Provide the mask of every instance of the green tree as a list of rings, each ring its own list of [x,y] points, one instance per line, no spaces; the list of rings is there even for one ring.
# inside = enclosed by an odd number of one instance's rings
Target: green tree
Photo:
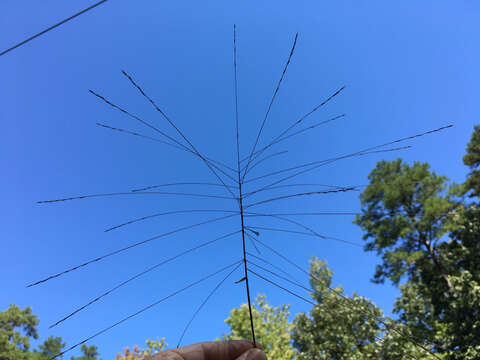
[[[460,206],[446,194],[447,178],[431,172],[428,165],[415,162],[411,167],[399,159],[395,161],[380,161],[369,175],[370,182],[361,195],[362,214],[358,216],[355,221],[365,231],[364,240],[368,242],[364,248],[368,251],[376,251],[382,258],[383,263],[377,266],[373,281],[379,283],[389,279],[397,286],[403,278],[407,282],[400,286],[402,294],[395,304],[394,312],[398,314],[402,322],[407,325],[415,338],[426,340],[436,352],[445,353],[443,336],[445,331],[444,323],[445,318],[451,311],[449,304],[453,289],[451,260],[447,255],[445,249],[448,244],[443,238],[454,226],[454,219]]]
[[[450,240],[441,244],[439,249],[447,260],[451,275],[452,290],[446,294],[438,292],[437,288],[427,281],[408,282],[401,287],[402,295],[396,302],[394,311],[400,315],[402,321],[410,326],[417,335],[431,340],[439,351],[446,354],[448,359],[480,359],[480,241],[480,211],[477,205],[473,204],[466,208],[462,208],[457,215],[456,228],[450,235]]]
[[[311,287],[314,291],[310,294],[315,303],[309,314],[301,313],[296,316],[292,335],[295,347],[298,351],[298,360],[317,360],[326,359],[330,360],[397,359],[406,359],[414,356],[420,360],[428,354],[409,340],[410,333],[404,327],[400,327],[390,319],[384,317],[382,311],[368,299],[354,294],[350,297],[344,294],[344,289],[340,286],[332,288],[332,272],[328,268],[326,262],[313,258],[310,264],[310,281]]]
[[[464,185],[464,193],[468,193],[472,196],[480,197],[480,127],[478,124],[474,129],[471,139],[467,146],[467,154],[463,156],[463,161],[466,166],[469,166],[470,170],[471,170]]]
[[[22,310],[18,306],[11,304],[7,310],[3,312],[0,312],[0,360],[28,360],[31,354],[30,350],[30,338],[38,339],[37,326],[39,322],[38,318],[32,313],[32,310],[29,306]]]
[[[50,336],[33,351],[30,348],[30,338],[39,339],[37,328],[39,321],[38,317],[32,313],[32,309],[29,306],[22,310],[17,305],[11,304],[7,310],[0,313],[0,360],[50,360],[53,356],[57,356],[66,346],[61,337]],[[71,357],[71,360],[100,360],[98,350],[96,346],[87,346],[84,344],[80,347],[83,354],[81,357]],[[61,360],[64,356],[58,356]]]
[[[395,161],[380,161],[369,175],[370,182],[361,195],[362,214],[357,216],[355,222],[365,231],[364,240],[367,241],[365,248],[368,251],[375,251],[382,257],[383,263],[377,266],[373,281],[379,283],[389,279],[397,286],[406,274],[408,278],[425,276],[443,279],[445,289],[452,287],[445,261],[437,248],[443,237],[449,230],[448,223],[457,204],[445,195],[447,178],[443,176],[439,176],[429,170],[429,165],[416,162],[411,167],[399,159]]]
[[[480,211],[477,203],[466,202],[461,196],[467,194],[473,197],[479,195],[480,173],[478,168],[480,164],[480,127],[476,126],[463,161],[471,169],[465,184],[451,187],[447,194],[447,179],[430,171],[428,164],[414,163],[411,167],[400,160],[390,162],[380,161],[369,177],[370,183],[361,195],[362,214],[356,218],[356,223],[364,229],[367,251],[376,251],[382,258],[382,264],[378,265],[374,277],[374,282],[382,282],[387,278],[400,287],[401,293],[394,306],[394,311],[414,337],[425,340],[432,350],[448,359],[480,359]],[[402,279],[407,281],[400,285]]]
[[[256,304],[254,303],[252,308],[252,312],[256,338],[261,345],[268,359],[283,360],[290,360],[294,358],[296,353],[291,344],[291,335],[292,325],[288,322],[289,312],[289,305],[284,305],[277,307],[271,306],[263,295],[259,295],[256,299]],[[230,315],[225,321],[230,327],[230,333],[222,336],[223,340],[232,340],[247,339],[251,338],[249,310],[247,304],[243,304],[238,308],[231,310]]]
[[[83,354],[81,357],[71,357],[71,360],[102,360],[98,357],[100,356],[97,346],[94,345],[88,346],[86,344],[82,344],[80,349]]]
[[[44,344],[39,345],[39,351],[35,350],[32,358],[35,360],[48,360],[60,353],[66,345],[62,340],[62,337],[57,337],[51,336],[42,343]],[[62,360],[63,355],[57,358]]]
[[[123,354],[119,352],[114,360],[145,360],[149,357],[162,351],[167,345],[164,338],[159,340],[157,339],[153,341],[148,339],[146,340],[147,348],[145,349],[140,349],[138,346],[134,345],[131,350],[128,348],[124,349]]]

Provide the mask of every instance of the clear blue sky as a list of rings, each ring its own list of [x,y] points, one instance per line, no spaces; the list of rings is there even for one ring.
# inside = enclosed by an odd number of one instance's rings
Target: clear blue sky
[[[344,112],[348,116],[277,146],[275,151],[290,150],[252,170],[252,176],[296,164],[331,157],[453,123],[453,129],[409,142],[414,147],[404,152],[345,160],[317,170],[288,183],[365,184],[369,172],[380,158],[429,161],[433,170],[461,183],[467,171],[460,161],[474,124],[479,120],[480,53],[478,45],[479,1],[407,1],[263,2],[112,0],[97,9],[0,58],[1,123],[0,160],[1,217],[0,308],[5,310],[9,303],[32,307],[41,320],[39,328],[42,340],[51,334],[62,336],[70,345],[209,272],[240,258],[241,244],[238,236],[199,251],[131,283],[51,331],[47,327],[68,312],[122,280],[178,252],[239,228],[238,217],[160,239],[31,289],[24,288],[26,284],[109,251],[184,225],[210,218],[217,214],[188,214],[152,219],[104,234],[105,227],[157,212],[184,209],[235,209],[233,200],[152,195],[89,199],[39,206],[35,201],[79,194],[127,191],[135,187],[181,181],[216,181],[206,167],[191,155],[162,145],[97,127],[97,121],[155,136],[153,132],[97,100],[86,91],[92,88],[174,135],[169,127],[119,72],[123,69],[130,71],[202,152],[234,166],[235,158],[233,103],[232,26],[238,26],[238,62],[241,153],[246,154],[251,147],[295,35],[299,33],[296,51],[259,143],[263,144],[342,85],[347,85],[344,93],[308,119],[306,126]],[[342,284],[348,294],[355,292],[370,298],[389,314],[398,291],[388,285],[378,286],[369,282],[378,258],[357,248],[305,236],[262,231],[261,238],[306,267],[311,255],[327,260],[334,273],[334,284]],[[182,294],[93,340],[106,360],[126,346],[143,345],[146,338],[165,337],[173,347],[191,314],[220,277],[215,278]],[[57,0],[20,2],[3,0],[0,7],[0,51],[92,3],[84,0],[73,3]],[[217,292],[192,325],[183,343],[213,339],[228,331],[224,321],[230,310],[245,301],[244,286],[232,284],[241,277],[240,271]],[[359,211],[358,192],[280,201],[259,206],[257,211]],[[361,243],[361,230],[352,223],[352,216],[296,217],[322,234]],[[272,304],[291,303],[294,314],[310,307],[256,279],[252,279],[252,293],[265,293]],[[226,195],[221,189],[184,186],[174,190]],[[286,227],[279,222],[250,220],[250,224]],[[280,195],[273,190],[255,199]]]

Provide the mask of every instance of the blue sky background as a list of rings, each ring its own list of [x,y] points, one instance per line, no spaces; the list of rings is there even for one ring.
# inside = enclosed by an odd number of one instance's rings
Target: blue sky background
[[[131,283],[51,331],[49,324],[122,280],[178,252],[239,228],[238,217],[162,238],[31,289],[24,285],[99,255],[181,226],[205,220],[218,214],[187,214],[153,219],[104,234],[105,227],[157,212],[185,209],[235,209],[233,200],[151,195],[88,199],[40,206],[36,201],[80,194],[126,191],[143,186],[181,181],[217,181],[202,163],[189,154],[162,145],[97,127],[97,121],[155,136],[153,132],[97,100],[86,90],[93,89],[173,135],[173,131],[119,72],[122,68],[131,73],[203,153],[234,166],[235,158],[233,103],[232,26],[238,26],[238,63],[241,152],[245,155],[250,150],[297,31],[299,33],[296,52],[260,140],[262,145],[343,85],[347,87],[340,96],[305,121],[306,126],[344,112],[348,116],[277,146],[276,151],[288,150],[288,154],[275,157],[252,170],[252,176],[298,164],[339,155],[453,123],[454,128],[407,143],[414,147],[402,152],[344,160],[311,172],[287,183],[366,184],[368,173],[381,158],[429,161],[434,171],[462,183],[467,172],[460,159],[479,115],[480,60],[478,23],[480,8],[478,1],[372,1],[300,2],[142,1],[111,0],[97,9],[0,58],[1,134],[0,149],[1,229],[1,278],[0,309],[6,309],[9,303],[32,307],[40,319],[41,341],[51,334],[62,336],[70,345],[241,256],[240,237],[233,237],[189,255]],[[260,238],[305,266],[312,254],[327,261],[334,273],[334,285],[342,284],[348,294],[356,292],[371,299],[389,314],[398,291],[390,286],[370,283],[377,257],[360,249],[306,236],[263,231]],[[164,337],[174,347],[185,324],[202,300],[220,279],[219,275],[94,339],[104,359],[111,359],[126,346],[143,345],[146,338]],[[82,0],[74,3],[54,0],[20,2],[3,0],[0,5],[0,50],[93,3]],[[239,271],[222,287],[201,312],[184,339],[184,344],[216,338],[229,329],[223,322],[230,310],[245,301],[244,286],[232,284],[242,276]],[[257,211],[359,211],[358,192],[286,200],[258,206]],[[295,217],[323,234],[361,243],[361,232],[349,216]],[[252,293],[265,293],[272,304],[290,303],[292,313],[310,310],[309,306],[252,277]],[[170,190],[226,195],[222,189],[186,186]],[[284,189],[263,194],[255,200],[290,193],[295,189]],[[250,224],[289,227],[275,221],[248,220]],[[258,183],[251,182],[246,189],[254,189]]]

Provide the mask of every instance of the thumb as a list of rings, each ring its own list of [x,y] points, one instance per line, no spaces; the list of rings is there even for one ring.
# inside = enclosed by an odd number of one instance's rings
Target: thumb
[[[241,355],[236,359],[234,360],[267,360],[266,356],[262,350],[257,348],[254,348],[247,351]]]

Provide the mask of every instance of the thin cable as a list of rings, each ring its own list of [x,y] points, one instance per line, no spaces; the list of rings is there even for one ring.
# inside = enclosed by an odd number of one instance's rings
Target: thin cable
[[[212,273],[192,283],[151,304],[134,313],[111,325],[90,336],[87,338],[50,358],[52,360],[62,356],[66,353],[89,341],[98,336],[117,326],[122,323],[138,315],[168,299],[173,297],[178,294],[200,283],[231,267],[236,265],[242,261],[239,260]]]
[[[191,324],[203,307],[213,295],[228,278],[241,266],[240,262],[236,267],[221,280],[212,290],[204,300],[195,312],[185,327],[177,344],[177,348],[179,348],[185,334]]]
[[[240,230],[233,232],[203,243],[196,246],[164,260],[161,262],[152,266],[137,274],[120,283],[114,287],[106,291],[82,306],[76,309],[53,324],[48,327],[53,328],[86,308],[96,302],[100,300],[104,297],[110,294],[121,287],[138,278],[158,268],[163,265],[168,263],[181,257],[196,250],[231,236],[240,232]]]
[[[11,51],[23,45],[40,36],[73,19],[87,12],[104,3],[109,0],[102,0],[90,6],[85,9],[80,11],[69,17],[52,26],[51,26],[40,32],[30,37],[11,47],[5,50],[0,53],[0,57]]]

